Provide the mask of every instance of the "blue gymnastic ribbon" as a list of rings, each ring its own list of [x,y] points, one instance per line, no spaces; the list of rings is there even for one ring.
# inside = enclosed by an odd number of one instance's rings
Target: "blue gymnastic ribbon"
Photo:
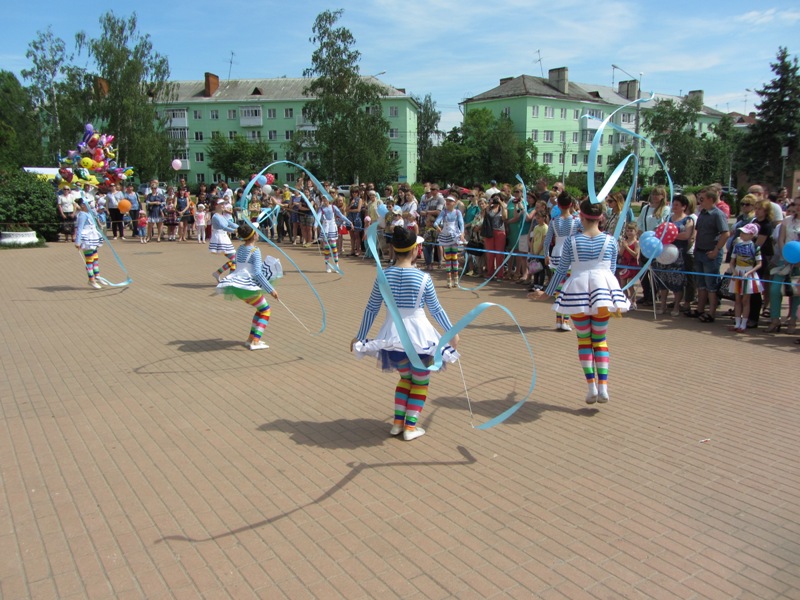
[[[667,177],[669,188],[670,205],[674,200],[674,185],[665,163],[657,149],[647,138],[612,122],[613,117],[619,112],[633,105],[647,102],[653,99],[655,95],[652,91],[650,97],[645,97],[634,100],[620,107],[612,112],[604,119],[594,135],[590,149],[588,160],[587,179],[589,197],[591,202],[595,204],[603,201],[610,192],[623,173],[630,158],[633,158],[633,181],[620,214],[625,215],[629,209],[634,193],[638,186],[638,180],[639,158],[632,153],[625,157],[622,162],[618,164],[597,195],[595,188],[595,169],[597,153],[603,136],[603,132],[606,126],[640,140],[652,148]],[[646,262],[635,276],[621,290],[626,290],[637,283],[650,267],[651,263],[658,256],[648,257]],[[619,238],[622,228],[625,224],[624,219],[619,219],[613,234],[615,240]],[[659,238],[661,241],[666,234],[666,227]],[[582,119],[590,119],[589,115],[582,115]]]
[[[532,368],[532,378],[527,394],[519,401],[499,415],[482,424],[475,427],[479,429],[488,429],[504,421],[521,407],[532,394],[535,387],[536,374],[533,351],[519,323],[510,310],[499,304],[488,302],[484,302],[478,305],[465,315],[452,327],[442,335],[433,353],[433,364],[425,365],[414,347],[396,303],[388,281],[381,265],[376,243],[377,233],[377,223],[370,225],[367,231],[367,243],[375,260],[377,269],[377,281],[380,292],[387,307],[387,311],[394,322],[397,333],[405,352],[413,366],[420,370],[438,371],[442,368],[443,360],[442,351],[453,338],[486,310],[491,307],[497,307],[506,313],[516,325],[522,337],[531,360]]]
[[[469,265],[468,259],[464,261],[464,266],[460,275],[457,284],[460,289],[467,291],[476,291],[487,285],[494,277],[497,273],[501,272],[503,268],[511,258],[513,251],[517,246],[522,233],[522,228],[524,224],[524,219],[527,214],[527,189],[522,178],[517,173],[516,178],[522,185],[523,189],[523,198],[521,202],[521,210],[523,214],[523,220],[513,244],[511,245],[512,253],[505,253],[505,257],[502,263],[485,281],[472,288],[462,287],[460,283]]]
[[[129,285],[132,283],[132,279],[128,273],[121,259],[104,232],[96,212],[92,206],[85,201],[88,210],[87,211],[94,223],[100,234],[107,244],[120,268],[126,277],[125,281],[118,283],[113,283],[101,276],[95,276],[99,281],[109,287],[124,287]]]
[[[304,280],[311,290],[317,300],[321,310],[321,328],[317,333],[311,335],[319,335],[323,333],[326,328],[327,317],[325,307],[321,297],[318,292],[304,272],[288,254],[260,231],[260,228],[253,224],[249,219],[245,220],[253,230],[268,244],[274,248],[287,259],[288,262],[294,267]],[[289,164],[304,171],[315,183],[315,185],[319,183],[317,179],[301,165],[288,161],[276,161],[266,166],[254,177],[250,180],[244,189],[240,203],[240,208],[246,210],[247,203],[247,199],[253,186],[256,184],[258,177],[262,175],[274,166],[280,164]],[[309,204],[313,212],[313,203],[309,203],[307,198],[303,195],[304,200]]]

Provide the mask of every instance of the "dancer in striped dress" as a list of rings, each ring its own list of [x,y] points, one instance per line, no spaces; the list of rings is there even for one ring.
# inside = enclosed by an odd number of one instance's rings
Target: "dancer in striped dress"
[[[103,238],[96,226],[94,219],[88,211],[88,207],[84,199],[79,197],[74,202],[79,208],[75,226],[75,235],[74,242],[76,247],[80,248],[84,256],[85,264],[90,286],[96,289],[102,288],[97,279],[99,272],[99,266],[98,249],[103,243]]]
[[[279,296],[262,271],[262,260],[260,251],[255,245],[257,231],[245,222],[238,227],[239,238],[244,242],[235,253],[235,259],[239,268],[228,277],[220,281],[217,287],[217,291],[231,298],[238,298],[255,308],[256,312],[253,317],[249,336],[245,345],[251,350],[266,349],[270,347],[261,339],[270,318],[271,309],[265,294],[269,294],[277,300]]]
[[[346,223],[352,228],[352,223],[341,211],[337,206],[331,204],[329,198],[323,194],[320,199],[320,206],[319,210],[320,222],[320,245],[322,249],[327,273],[338,271],[339,256],[338,245],[338,224],[337,219]],[[333,255],[333,269],[330,259]]]
[[[234,247],[228,233],[237,231],[237,226],[230,215],[224,215],[225,203],[225,199],[217,199],[215,207],[215,212],[211,219],[211,226],[212,232],[209,243],[209,249],[211,253],[223,253],[228,260],[217,270],[211,274],[219,281],[225,270],[235,271],[236,267],[234,259],[235,254]]]
[[[609,353],[606,335],[610,314],[629,311],[630,303],[615,277],[617,246],[613,238],[600,231],[599,223],[603,210],[601,203],[593,204],[588,198],[580,204],[580,217],[584,232],[565,239],[558,268],[546,291],[546,295],[554,295],[559,282],[566,278],[553,306],[554,310],[571,316],[577,334],[579,359],[588,385],[588,391],[585,399],[587,404],[609,402],[608,385]]]
[[[447,288],[457,287],[457,276],[459,268],[458,260],[459,250],[459,242],[464,243],[464,221],[462,213],[456,207],[456,199],[452,196],[447,196],[445,203],[445,208],[438,216],[433,226],[439,230],[438,242],[443,248],[445,263],[445,268],[448,278]]]
[[[390,432],[393,436],[402,433],[405,440],[412,440],[426,433],[417,423],[427,398],[430,370],[413,367],[402,345],[394,320],[390,314],[375,339],[367,339],[367,335],[384,302],[376,279],[357,334],[351,343],[351,349],[359,359],[367,355],[377,357],[381,368],[386,371],[397,370],[400,374],[394,397],[394,419]],[[425,315],[424,307],[427,306],[432,316],[443,329],[448,330],[453,326],[439,302],[431,279],[428,274],[413,267],[413,261],[417,253],[417,245],[422,240],[403,226],[396,226],[393,231],[391,242],[396,254],[396,264],[386,270],[385,274],[409,337],[423,364],[430,365],[434,359],[434,352],[440,336]],[[459,339],[456,335],[448,346],[441,350],[444,362],[455,362],[459,356],[456,350]]]
[[[559,216],[551,219],[543,245],[545,252],[545,263],[554,273],[558,271],[562,254],[565,239],[583,230],[580,220],[573,215],[573,198],[564,190],[558,197],[557,201],[560,212]],[[562,331],[571,331],[569,324],[569,315],[557,312],[556,317],[556,329]],[[557,280],[554,274],[551,278],[551,286],[555,280],[556,293],[560,292],[562,280]],[[550,244],[555,240],[552,250],[550,252]]]

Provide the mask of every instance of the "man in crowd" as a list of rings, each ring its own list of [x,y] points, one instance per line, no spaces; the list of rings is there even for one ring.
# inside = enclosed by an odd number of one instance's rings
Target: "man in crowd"
[[[726,242],[730,234],[727,220],[722,212],[716,205],[718,198],[716,188],[708,187],[701,191],[698,198],[701,209],[696,226],[695,257],[695,269],[704,275],[697,275],[698,303],[697,310],[700,314],[698,318],[703,322],[713,323],[719,301],[717,291],[720,284],[719,274]],[[709,308],[707,314],[705,310],[707,303]]]

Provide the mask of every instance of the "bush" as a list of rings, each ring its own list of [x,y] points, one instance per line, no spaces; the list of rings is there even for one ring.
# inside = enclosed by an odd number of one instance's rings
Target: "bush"
[[[36,175],[22,171],[16,172],[0,171],[0,227],[12,227],[19,231],[23,226],[28,230],[34,230],[41,237],[49,241],[56,241],[58,237],[59,222],[56,204],[56,197],[53,184]]]

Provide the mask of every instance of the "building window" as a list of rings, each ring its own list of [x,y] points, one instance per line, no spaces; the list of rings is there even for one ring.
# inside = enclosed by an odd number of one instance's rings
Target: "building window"
[[[221,134],[220,131],[212,131],[211,134],[211,138],[214,139],[215,139],[219,138]]]
[[[184,140],[188,139],[188,129],[184,128],[177,129],[168,129],[168,134],[171,139]]]
[[[575,120],[579,120],[580,118],[580,110],[578,109],[574,109],[573,112],[573,119]]]
[[[293,135],[293,130],[286,130],[285,133],[285,139],[286,141],[290,141],[292,139]]]
[[[558,164],[564,164],[564,161],[565,157],[564,153],[559,153],[558,156]]]
[[[560,111],[560,117],[561,119],[566,120],[567,118],[567,109],[565,108],[561,108]]]
[[[277,140],[277,130],[269,130],[268,133],[268,140],[275,141],[273,140]]]
[[[271,108],[267,109],[267,118],[270,119],[276,119],[277,114],[277,110],[274,108]]]
[[[607,143],[610,145],[614,144],[613,143],[613,134],[609,134],[607,139]]]
[[[198,162],[204,162],[204,153],[202,152],[197,152],[195,155],[195,161]]]
[[[630,113],[622,113],[621,116],[621,122],[624,123],[630,123],[632,120],[632,114]]]
[[[277,152],[273,152],[272,156],[272,160],[275,161],[279,160],[278,159],[278,154]]]
[[[399,115],[399,108],[396,106],[390,106],[389,109],[389,117],[398,117]]]
[[[654,166],[655,159],[652,156],[648,158],[648,165],[650,166]]]
[[[543,153],[543,163],[546,164],[552,164],[553,162],[553,154],[551,153]]]
[[[510,118],[510,107],[504,107],[501,112],[502,117],[509,118]]]
[[[215,109],[211,109],[213,110],[210,110],[210,119],[213,120],[219,120],[219,110]]]
[[[295,181],[295,174],[293,173],[287,173],[285,179],[286,182],[290,182],[290,183]]]
[[[202,118],[202,111],[200,110],[194,110],[193,112],[193,116],[194,120],[201,120]]]
[[[545,107],[544,116],[548,119],[553,119],[555,114],[554,107]]]
[[[588,165],[588,155],[589,154],[585,153],[583,155],[583,163],[584,165]]]
[[[544,137],[543,139],[544,143],[552,143],[554,139],[554,131],[550,130],[545,130],[544,133]]]
[[[598,109],[589,109],[588,114],[592,117],[599,120],[603,120],[604,118],[604,112]]]
[[[218,183],[224,180],[224,176],[220,173],[215,173],[212,178],[215,183]]]
[[[598,154],[597,157],[597,166],[602,166],[603,164],[603,156]]]
[[[699,132],[703,133],[703,125],[705,125],[701,122],[700,124],[699,122]]]
[[[575,166],[578,164],[578,155],[573,153],[571,156],[571,163],[574,167]]]
[[[394,160],[400,159],[399,158],[399,152],[397,151],[390,151],[390,158]]]
[[[392,139],[398,139],[399,137],[399,130],[396,128],[390,128],[389,131],[389,138]]]
[[[196,131],[194,135],[195,141],[203,141],[203,132],[201,131]]]
[[[232,120],[237,118],[237,110],[235,109],[230,109],[227,111],[228,119]]]
[[[566,143],[566,131],[562,131],[560,132],[559,133],[559,142],[563,144],[564,143]]]
[[[229,131],[229,140],[233,140],[236,138],[237,132],[235,131]]]
[[[167,109],[166,114],[167,118],[172,119],[186,119],[187,115],[187,111],[184,109]]]
[[[205,175],[202,173],[197,173],[196,176],[196,183],[201,183],[205,182]]]
[[[537,105],[533,105],[532,108],[532,118],[538,118],[539,116],[539,106]]]
[[[537,143],[538,141],[538,136],[539,132],[537,129],[533,129],[531,133],[531,138],[534,143]]]
[[[241,107],[241,118],[256,118],[261,117],[261,107]],[[231,110],[228,114],[230,115]]]
[[[575,131],[577,132],[572,132],[572,143],[576,143],[576,145],[579,141],[579,132]]]
[[[284,111],[284,117],[288,119],[290,118],[294,118],[293,112],[293,108],[285,108]]]
[[[259,130],[253,130],[255,131],[250,131],[248,132],[248,136],[250,140],[260,140],[261,138],[261,131]]]

